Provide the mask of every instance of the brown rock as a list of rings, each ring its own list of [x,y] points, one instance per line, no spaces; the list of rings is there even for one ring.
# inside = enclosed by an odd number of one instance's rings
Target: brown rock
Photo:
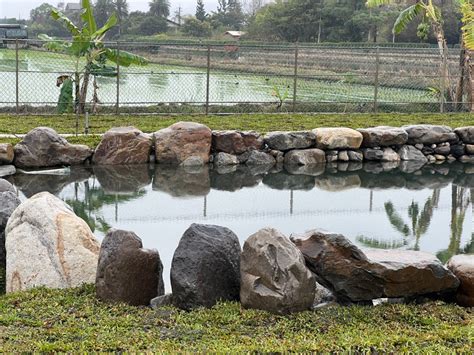
[[[253,149],[258,150],[262,149],[263,145],[263,137],[256,132],[252,131],[246,131],[242,132],[233,130],[235,131],[212,131],[212,147],[214,151],[218,152],[222,152],[235,155],[241,154],[248,151]]]
[[[363,138],[362,134],[354,129],[346,128],[318,128],[313,130],[313,132],[316,136],[316,147],[322,149],[326,150],[339,149],[358,149],[361,145]]]
[[[96,280],[96,291],[97,297],[104,301],[117,302],[124,302],[128,304],[136,306],[141,305],[149,305],[151,299],[164,294],[164,285],[162,277],[163,266],[158,251],[143,249],[142,241],[135,233],[121,230],[110,229],[108,232],[101,245],[98,264]]]
[[[59,136],[53,129],[45,127],[39,127],[30,131],[23,139],[23,140],[14,147],[14,162],[15,166],[22,168],[45,167],[49,167],[65,165],[74,165],[81,164],[92,155],[92,150],[88,147],[84,145],[73,145],[67,142],[67,140]]]
[[[105,133],[95,151],[93,158],[93,163],[97,164],[108,165],[135,164],[148,163],[152,145],[150,137],[134,127],[118,127],[111,129]]]
[[[173,164],[178,165],[182,163],[186,165],[186,160],[191,161],[195,164],[205,164],[209,162],[209,157],[211,148],[212,134],[211,130],[206,126],[198,123],[188,122],[178,122],[167,128],[155,132],[155,145],[156,163]]]
[[[4,144],[0,144],[0,165],[5,164],[11,164],[14,158],[14,152],[13,147],[11,144],[5,143]]]
[[[408,139],[408,134],[404,129],[396,127],[382,126],[368,128],[360,129],[357,130],[363,135],[362,147],[367,147],[371,148],[376,147],[381,147],[399,145],[405,145]]]
[[[460,285],[457,291],[456,298],[458,303],[463,306],[470,307],[474,307],[474,253],[469,255],[458,255],[454,256],[448,261],[447,266],[454,274],[460,281]]]
[[[365,253],[341,235],[314,230],[308,232],[301,236],[292,236],[292,240],[304,255],[308,266],[316,275],[320,283],[334,292],[339,299],[346,301],[367,301],[379,298],[405,297],[429,294],[453,292],[459,286],[459,280],[433,256],[424,252],[414,251],[384,250],[366,250]]]

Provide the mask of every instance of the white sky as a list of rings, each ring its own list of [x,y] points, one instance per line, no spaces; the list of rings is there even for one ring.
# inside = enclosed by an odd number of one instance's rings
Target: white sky
[[[8,18],[14,17],[24,19],[29,18],[30,10],[46,2],[52,5],[56,5],[61,0],[0,0],[0,19],[7,17]],[[196,0],[171,0],[171,18],[180,5],[181,6],[183,14],[194,14],[196,5]],[[128,0],[129,7],[129,11],[133,11],[138,10],[143,11],[147,11],[149,7],[148,5],[149,1],[145,0]],[[215,10],[217,6],[217,0],[204,0],[205,7],[208,12]],[[79,0],[64,0],[65,3],[72,2],[79,2]]]

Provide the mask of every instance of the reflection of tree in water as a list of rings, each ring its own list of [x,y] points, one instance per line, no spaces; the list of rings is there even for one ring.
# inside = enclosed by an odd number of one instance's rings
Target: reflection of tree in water
[[[145,191],[141,190],[123,195],[119,194],[107,194],[101,186],[95,186],[95,180],[91,187],[88,180],[83,182],[84,186],[84,197],[80,199],[78,192],[80,183],[74,183],[75,193],[73,198],[64,200],[69,205],[70,205],[76,215],[83,219],[89,226],[93,232],[97,230],[105,234],[111,227],[111,226],[105,219],[100,212],[103,207],[109,205],[116,205],[116,214],[119,203],[131,201],[137,198],[144,196]]]
[[[437,253],[437,256],[441,261],[446,262],[454,255],[461,253],[467,253],[474,252],[474,232],[471,236],[471,241],[463,248],[461,248],[461,240],[465,215],[470,203],[474,203],[473,200],[474,189],[471,189],[469,198],[469,190],[465,188],[452,185],[451,198],[452,196],[451,211],[451,218],[450,229],[451,229],[450,242],[448,248]]]
[[[396,210],[392,202],[389,201],[384,204],[386,214],[391,225],[402,235],[402,239],[398,241],[381,241],[371,237],[361,236],[357,237],[357,241],[367,247],[389,249],[399,248],[408,244],[408,238],[414,238],[415,240],[414,250],[419,250],[419,243],[420,237],[426,233],[432,220],[434,210],[438,207],[440,191],[439,189],[434,189],[432,194],[426,201],[422,209],[420,210],[419,204],[413,201],[408,207],[408,214],[410,221],[408,225]]]

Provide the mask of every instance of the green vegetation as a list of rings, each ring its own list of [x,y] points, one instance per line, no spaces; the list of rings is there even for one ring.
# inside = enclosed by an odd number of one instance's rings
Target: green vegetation
[[[469,125],[474,125],[474,114],[464,113],[457,114],[320,114],[316,115],[304,114],[262,114],[221,116],[187,115],[170,116],[152,115],[122,115],[90,116],[90,136],[69,137],[68,141],[72,143],[86,144],[92,147],[96,146],[101,138],[96,134],[102,134],[112,127],[132,125],[148,133],[153,132],[180,121],[189,121],[202,123],[215,130],[237,129],[242,130],[254,130],[262,133],[281,130],[305,130],[320,127],[344,127],[359,128],[382,125],[399,126],[409,124],[435,124],[448,125],[454,128]],[[19,120],[16,115],[0,115],[0,134],[25,134],[32,129],[39,126],[48,126],[63,134],[73,134],[75,130],[76,115],[36,116],[24,116]],[[20,138],[0,138],[1,143],[9,142],[14,144],[20,141]]]
[[[471,353],[474,340],[474,316],[471,310],[439,302],[420,305],[384,305],[376,307],[359,306],[343,307],[330,307],[287,316],[277,316],[261,311],[241,309],[238,303],[222,303],[213,308],[186,312],[171,308],[155,310],[148,308],[103,304],[95,298],[93,286],[65,290],[49,290],[42,288],[0,297],[0,341],[2,352],[67,351],[156,351],[168,353],[180,351],[191,352],[229,352],[246,351],[279,352],[296,351],[300,352],[317,351],[402,352],[445,353],[450,352]]]

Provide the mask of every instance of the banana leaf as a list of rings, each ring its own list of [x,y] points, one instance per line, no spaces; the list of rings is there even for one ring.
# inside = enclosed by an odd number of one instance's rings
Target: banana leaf
[[[393,29],[393,33],[398,34],[405,30],[409,23],[412,21],[425,9],[423,4],[421,2],[417,2],[417,3],[411,6],[400,12],[400,13],[394,24]]]
[[[92,38],[101,40],[103,35],[117,24],[118,21],[115,13],[113,13],[109,18],[105,24],[101,28],[96,31],[93,32],[91,36]]]
[[[148,60],[142,56],[136,55],[126,51],[107,48],[104,51],[104,52],[108,60],[123,66],[127,67],[133,64],[136,65],[141,65],[143,66],[148,64]]]
[[[110,77],[116,77],[117,75],[116,67],[104,65],[100,65],[93,63],[92,62],[90,70],[90,73],[95,76]]]
[[[55,9],[51,9],[51,15],[53,19],[59,22],[68,29],[73,36],[77,36],[81,34],[81,33],[79,29],[69,18],[65,16],[62,12]]]
[[[66,79],[63,83],[61,87],[57,108],[58,113],[62,114],[65,113],[72,113],[73,111],[73,81],[70,79]]]
[[[94,17],[92,8],[89,0],[82,0],[82,6],[83,10],[81,16],[82,20],[84,21],[85,27],[87,27],[89,31],[89,33],[92,33],[96,32],[97,28],[96,22]]]

